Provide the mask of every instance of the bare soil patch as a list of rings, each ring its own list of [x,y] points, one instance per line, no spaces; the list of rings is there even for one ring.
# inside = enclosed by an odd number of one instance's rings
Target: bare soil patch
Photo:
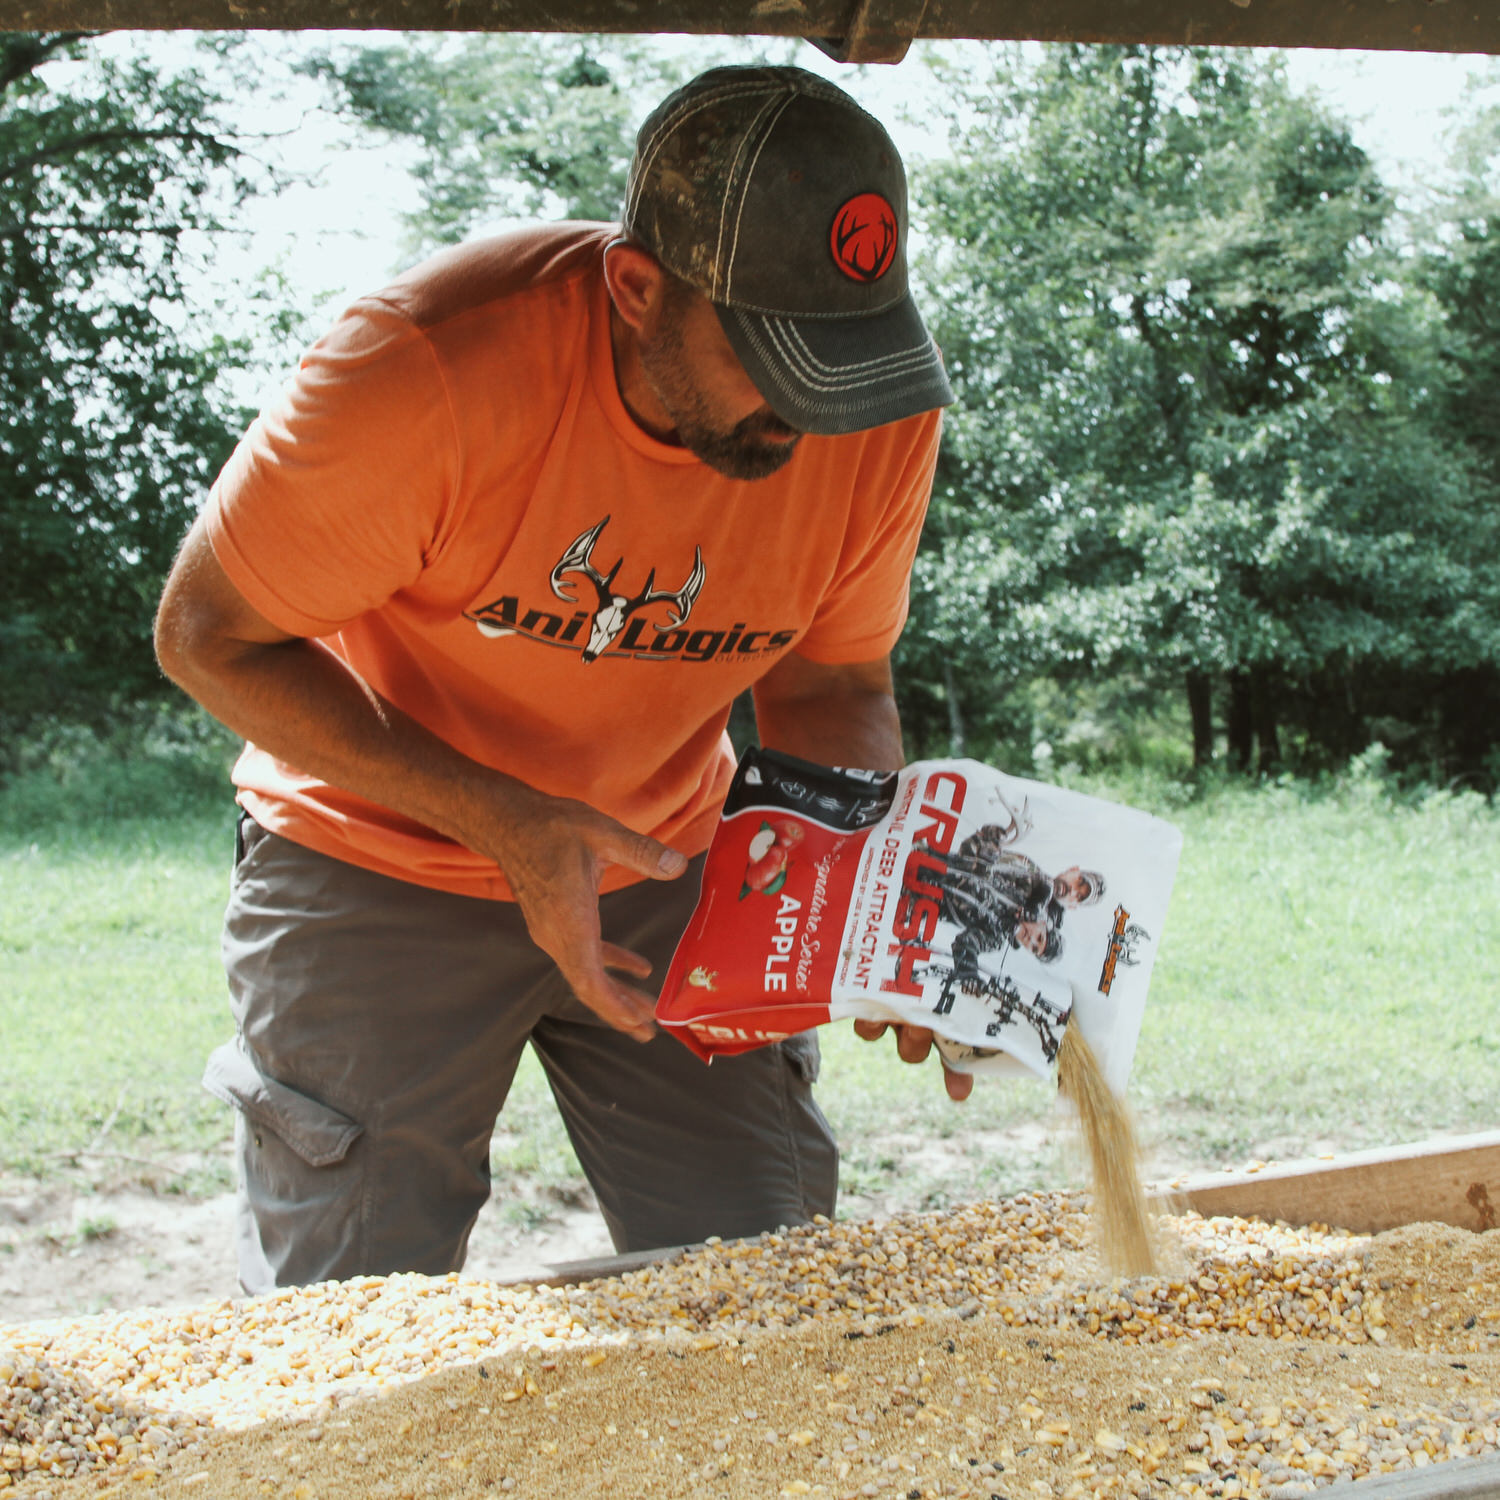
[[[88,1181],[63,1177],[46,1184],[0,1181],[0,1322],[20,1323],[147,1306],[170,1308],[241,1295],[235,1271],[235,1199],[232,1192],[199,1199],[168,1191],[144,1178]],[[503,1204],[489,1203],[475,1227],[465,1272],[497,1281],[521,1276],[541,1264],[612,1254],[609,1236],[586,1188],[560,1195],[522,1185]]]

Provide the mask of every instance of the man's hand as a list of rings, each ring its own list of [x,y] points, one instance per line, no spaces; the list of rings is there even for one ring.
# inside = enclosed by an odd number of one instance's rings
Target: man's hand
[[[654,1034],[654,996],[609,971],[645,980],[652,972],[650,960],[601,939],[598,883],[606,865],[616,865],[651,879],[675,879],[688,865],[685,855],[636,832],[580,802],[552,797],[521,787],[498,834],[493,855],[506,875],[533,941],[552,958],[580,1001],[615,1028],[643,1042]]]
[[[919,1064],[925,1061],[933,1045],[934,1037],[930,1029],[896,1023],[895,1030],[898,1055],[907,1063]],[[956,1103],[966,1100],[972,1091],[974,1080],[972,1075],[952,1071],[945,1066],[942,1071],[948,1097]],[[877,1041],[888,1030],[888,1023],[856,1019],[854,1023],[855,1033],[864,1040]]]
[[[167,675],[232,730],[300,770],[416,820],[498,863],[511,885],[534,942],[553,959],[581,1001],[612,1026],[644,1041],[654,1033],[652,997],[609,971],[643,980],[651,970],[645,958],[602,941],[598,908],[599,881],[605,866],[613,863],[650,878],[674,878],[687,866],[684,856],[579,802],[551,797],[463,755],[385,700],[320,643],[289,635],[259,614],[231,583],[211,550],[201,518],[184,542],[166,586],[156,622],[158,656]]]

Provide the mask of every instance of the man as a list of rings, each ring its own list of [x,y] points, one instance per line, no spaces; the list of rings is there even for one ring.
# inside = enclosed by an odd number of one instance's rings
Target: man
[[[1024,949],[1043,962],[1054,963],[1064,951],[1060,928],[1050,915],[1055,906],[1040,914],[1028,914],[1008,905],[999,903],[988,907],[968,906],[965,911],[966,920],[954,938],[952,946],[954,970],[966,988],[984,980],[980,961],[982,955],[1007,948]]]
[[[1102,874],[1073,865],[1051,878],[1030,857],[1017,850],[1010,839],[994,825],[985,825],[965,840],[948,860],[944,881],[943,917],[960,925],[979,926],[1002,924],[1008,931],[1016,922],[1026,920],[1060,928],[1065,910],[1091,906],[1101,901],[1105,887]]]
[[[240,1279],[247,1290],[367,1273],[456,1269],[488,1187],[488,1142],[523,1046],[536,1050],[617,1247],[626,1250],[749,1233],[833,1211],[837,1150],[810,1093],[818,1056],[811,1035],[706,1068],[674,1039],[653,1035],[653,993],[693,905],[698,873],[732,769],[723,730],[734,697],[752,686],[763,741],[816,761],[893,768],[902,758],[888,656],[905,617],[907,579],[937,457],[938,410],[952,395],[906,287],[904,180],[899,155],[880,126],[834,86],[794,68],[716,69],[676,92],[641,128],[622,224],[538,226],[444,253],[353,308],[309,354],[281,402],[258,418],[220,477],[166,584],[156,634],[163,669],[248,742],[234,773],[243,817],[223,944],[238,1036],[212,1056],[204,1083],[236,1108],[241,1177]]]
[[[1004,928],[1003,939],[1008,940],[1015,923],[1042,917],[1054,899],[1054,883],[1032,859],[1011,847],[991,844],[985,837],[987,830],[982,828],[965,840],[949,859],[943,878],[942,918],[963,927],[977,929]],[[994,941],[986,946],[999,947],[1002,941]]]
[[[948,862],[943,881],[942,918],[960,928],[953,944],[955,970],[967,987],[981,982],[980,955],[1009,947],[1026,949],[1043,962],[1054,963],[1063,951],[1061,928],[1065,910],[1092,905],[1103,897],[1103,875],[1074,865],[1051,878],[1028,856],[1015,849],[1005,831],[988,824],[963,841]]]

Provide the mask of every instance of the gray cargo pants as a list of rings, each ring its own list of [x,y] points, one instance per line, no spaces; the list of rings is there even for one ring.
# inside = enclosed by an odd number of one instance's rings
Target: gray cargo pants
[[[574,998],[551,961],[532,944],[515,905],[447,894],[391,879],[305,849],[243,820],[222,944],[238,1035],[210,1057],[204,1085],[235,1108],[240,1178],[239,1263],[245,1291],[405,1270],[439,1275],[462,1266],[472,1225],[490,1192],[489,1142],[525,1044],[535,1050],[618,1251],[748,1235],[834,1211],[838,1151],[810,1089],[819,1063],[813,1034],[706,1066],[671,1036],[640,1044],[606,1026]],[[658,984],[696,898],[702,859],[679,881],[642,883],[601,898],[604,937],[652,959]]]

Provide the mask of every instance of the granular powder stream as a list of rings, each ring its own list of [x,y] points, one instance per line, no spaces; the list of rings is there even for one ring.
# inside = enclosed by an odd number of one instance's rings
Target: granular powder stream
[[[1132,1119],[1124,1101],[1111,1090],[1096,1057],[1077,1025],[1066,1027],[1058,1053],[1059,1089],[1078,1110],[1080,1127],[1089,1158],[1093,1195],[1093,1217],[1106,1263],[1114,1274],[1131,1276],[1155,1274],[1158,1266],[1143,1192],[1138,1173],[1139,1151]]]

